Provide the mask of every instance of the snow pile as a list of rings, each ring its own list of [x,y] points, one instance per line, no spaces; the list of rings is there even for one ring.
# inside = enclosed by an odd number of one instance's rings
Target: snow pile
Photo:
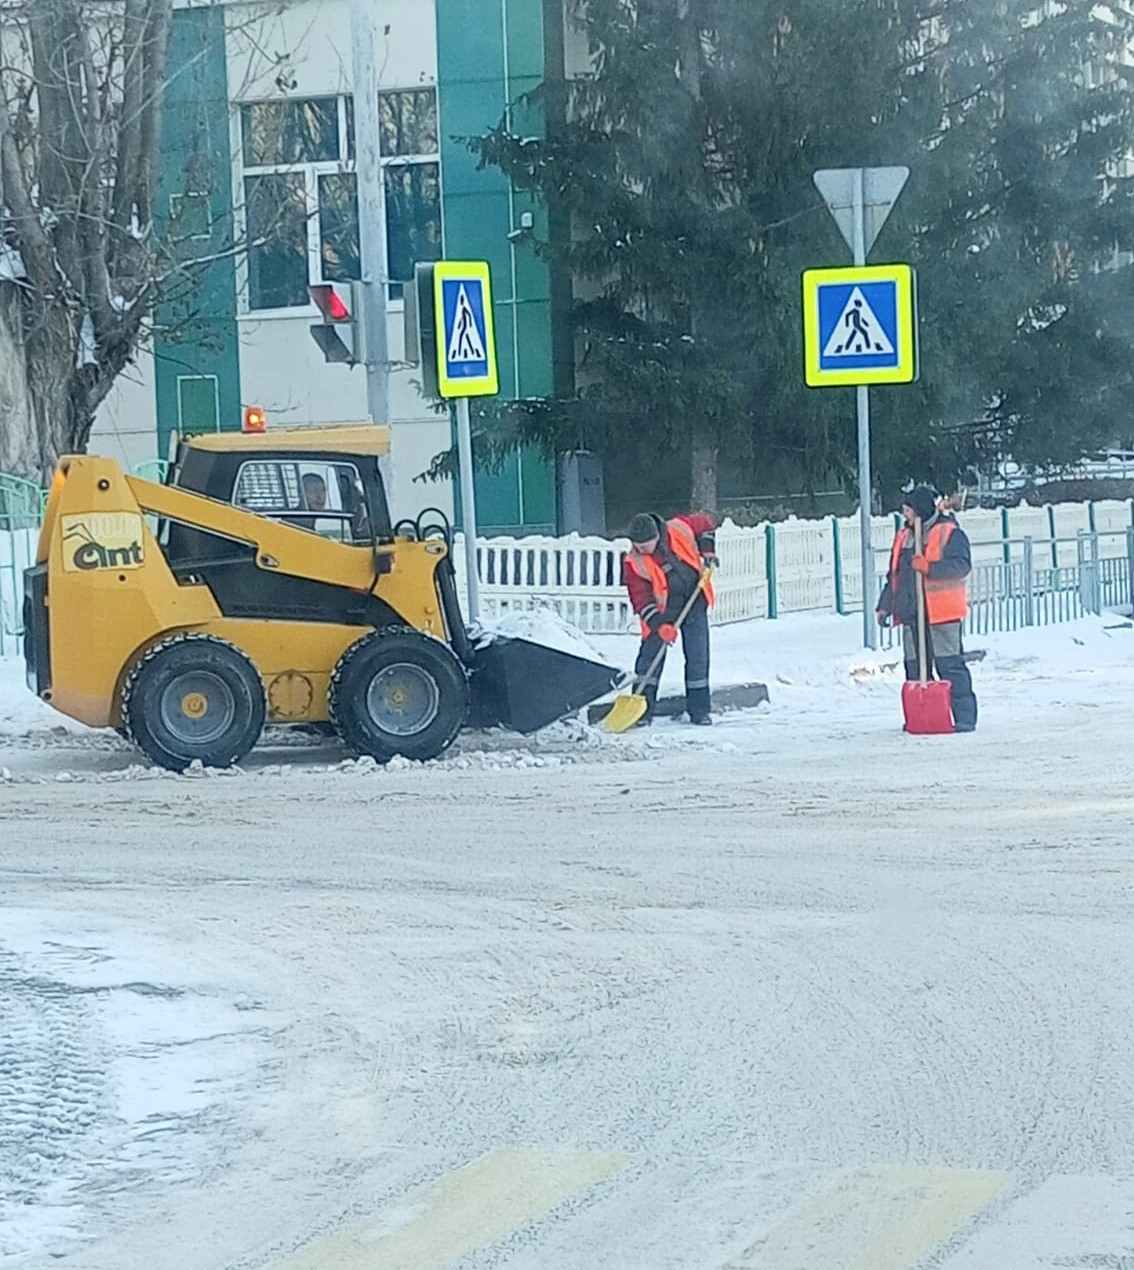
[[[1093,673],[1101,669],[1131,669],[1134,665],[1134,624],[1109,612],[1103,615],[1057,626],[1029,628],[1010,633],[978,637],[968,636],[966,642],[969,646],[985,648],[988,653],[987,665],[1000,671],[1029,676],[1059,674]]]
[[[512,612],[492,622],[482,622],[471,631],[476,648],[484,648],[497,639],[523,639],[563,653],[606,665],[617,666],[600,653],[582,632],[562,618],[551,609],[539,608]]]

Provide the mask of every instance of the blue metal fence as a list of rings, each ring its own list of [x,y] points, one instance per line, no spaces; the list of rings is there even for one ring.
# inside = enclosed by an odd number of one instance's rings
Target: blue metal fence
[[[168,460],[157,459],[141,463],[131,469],[132,474],[155,483],[164,484],[171,465]]]
[[[1134,604],[1131,574],[1134,567],[1134,529],[1107,533],[1083,532],[1072,538],[1040,538],[1004,539],[1006,561],[975,565],[968,583],[970,613],[966,628],[971,635],[983,635],[1065,623]],[[1076,558],[1074,563],[1055,567],[1051,562],[1073,545]],[[883,641],[886,648],[895,645],[895,634],[889,631]],[[879,590],[886,575],[879,573]]]

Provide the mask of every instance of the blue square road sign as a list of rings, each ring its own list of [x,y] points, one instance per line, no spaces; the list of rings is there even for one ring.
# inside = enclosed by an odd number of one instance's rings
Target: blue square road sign
[[[812,387],[911,382],[916,376],[916,318],[912,271],[907,264],[846,269],[812,270],[804,274],[804,307],[806,382]]]
[[[441,261],[433,266],[434,296],[436,315],[438,385],[441,397],[493,395],[499,391],[489,269],[487,263]]]

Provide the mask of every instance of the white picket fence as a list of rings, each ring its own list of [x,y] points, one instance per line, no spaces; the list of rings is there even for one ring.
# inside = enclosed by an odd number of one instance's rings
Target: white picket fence
[[[717,601],[713,621],[722,624],[799,612],[861,612],[862,592],[858,518],[789,521],[743,528],[726,521],[716,534],[721,566],[716,581]],[[621,580],[621,564],[629,542],[571,535],[559,538],[492,538],[477,544],[483,616],[490,620],[512,610],[546,605],[586,632],[596,633],[632,630],[635,624]],[[975,566],[1023,562],[1026,539],[1032,539],[1038,562],[1071,569],[1079,561],[1079,534],[1096,533],[1101,559],[1116,559],[1127,555],[1127,530],[1134,522],[1134,509],[1128,500],[961,512],[957,518],[971,539]],[[896,528],[895,517],[875,517],[871,526],[876,565],[867,592],[873,605]],[[458,535],[456,546],[458,585],[464,599],[463,539]]]
[[[852,517],[739,527],[727,521],[716,534],[721,567],[715,582],[717,598],[713,621],[722,624],[802,612],[860,612],[862,599],[858,520]],[[546,605],[587,633],[629,632],[636,627],[620,577],[627,541],[574,536],[482,539],[477,545],[483,617],[490,620],[510,611]],[[1091,533],[1101,561],[1127,556],[1127,531],[1134,521],[1131,501],[1115,501],[967,511],[958,516],[972,543],[975,567],[1023,563],[1027,540],[1037,568],[1072,569],[1081,561],[1082,535]],[[22,572],[34,556],[36,531],[23,528],[0,533],[0,654],[16,652],[22,605]],[[874,602],[895,529],[894,517],[878,517],[873,521],[874,575],[867,588],[869,604]],[[458,534],[456,545],[458,587],[464,600],[463,541]]]

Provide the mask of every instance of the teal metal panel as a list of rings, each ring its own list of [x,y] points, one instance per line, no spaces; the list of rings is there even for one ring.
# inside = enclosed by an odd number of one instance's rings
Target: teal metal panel
[[[542,0],[436,0],[444,214],[447,257],[488,260],[492,268],[503,397],[547,396],[553,391],[548,269],[524,243],[513,251],[507,237],[521,211],[535,210],[539,226],[545,223],[542,212],[521,195],[513,196],[504,175],[495,169],[479,170],[477,159],[460,138],[482,135],[498,124],[510,103],[539,85],[544,73]],[[555,468],[536,453],[510,459],[501,473],[477,472],[478,521],[485,532],[547,532],[556,522]],[[527,133],[538,136],[542,124],[534,110],[521,108],[513,121]]]
[[[170,75],[164,117],[158,207],[159,228],[178,237],[177,252],[185,261],[220,253],[225,256],[194,272],[196,286],[173,285],[157,308],[158,337],[155,342],[158,457],[166,457],[169,433],[179,426],[179,383],[184,377],[216,375],[220,429],[239,430],[241,413],[235,262],[223,249],[234,241],[232,194],[233,159],[230,142],[224,16],[221,5],[174,10],[170,50]],[[183,212],[188,205],[194,210],[191,221]]]

